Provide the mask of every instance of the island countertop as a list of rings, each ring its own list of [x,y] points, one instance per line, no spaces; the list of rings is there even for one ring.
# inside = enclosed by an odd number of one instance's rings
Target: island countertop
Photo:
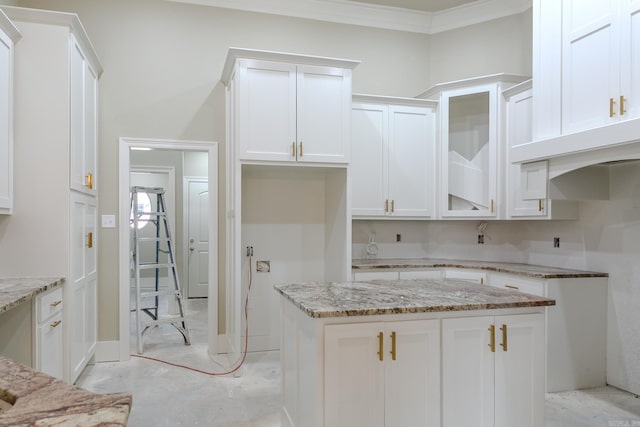
[[[368,259],[354,259],[351,267],[355,270],[386,270],[432,268],[452,268],[473,269],[507,273],[542,279],[567,278],[608,277],[607,273],[577,270],[529,264],[517,263],[463,260],[427,258],[374,258]]]
[[[63,283],[64,279],[60,278],[46,277],[10,277],[6,278],[0,277],[0,314],[5,312],[23,303],[31,300],[37,295],[54,287],[59,286]]]
[[[556,304],[553,299],[539,297],[511,290],[507,290],[456,279],[419,279],[417,280],[378,280],[367,282],[317,282],[278,284],[273,286],[279,293],[312,318],[431,312],[443,312],[549,306]]]

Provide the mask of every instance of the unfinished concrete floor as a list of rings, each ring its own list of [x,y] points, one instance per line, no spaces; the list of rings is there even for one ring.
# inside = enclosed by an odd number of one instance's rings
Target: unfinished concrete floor
[[[212,376],[135,357],[125,362],[98,363],[87,368],[76,383],[83,388],[100,393],[127,391],[133,393],[133,406],[128,425],[133,427],[194,426],[221,427],[279,427],[280,385],[279,352],[249,353],[241,376]],[[547,394],[545,415],[546,427],[640,427],[640,398],[609,386],[595,389]],[[163,325],[145,334],[144,356],[155,357],[207,371],[220,371],[221,367],[207,356],[206,300],[188,300],[187,307],[192,346],[185,346],[179,333],[172,326]],[[135,354],[135,332],[132,336],[132,354]]]

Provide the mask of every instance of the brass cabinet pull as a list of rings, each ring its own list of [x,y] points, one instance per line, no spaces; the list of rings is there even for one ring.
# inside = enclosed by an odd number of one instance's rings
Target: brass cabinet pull
[[[395,207],[395,200],[392,200],[391,203],[391,213],[394,213]]]
[[[625,100],[624,96],[621,95],[619,98],[619,105],[620,115],[622,116],[626,111],[624,106]]]
[[[56,321],[50,324],[50,327],[53,328],[54,328],[60,325],[61,323],[61,321],[59,320],[57,321]]]
[[[92,248],[93,246],[93,232],[89,232],[87,235],[87,246],[88,248]]]
[[[377,353],[379,357],[379,360],[382,361],[384,360],[384,343],[383,345],[384,336],[383,332],[380,332],[378,333],[379,349]]]
[[[50,303],[50,307],[52,307],[52,308],[57,306],[63,302],[60,300]]]
[[[500,344],[503,348],[503,351],[506,352],[507,350],[507,325],[505,324],[503,324],[501,328],[500,328],[502,332],[502,343]]]
[[[507,288],[518,290],[519,288],[519,287],[512,285],[505,285],[506,289]]]
[[[293,142],[292,141],[291,154],[292,157],[296,157],[296,144],[297,143]]]
[[[495,325],[491,325],[488,329],[490,333],[490,341],[489,346],[491,350],[491,352],[495,352]]]
[[[495,200],[491,199],[490,212],[493,213],[494,211],[494,201]]]
[[[299,156],[302,157],[303,155],[303,143],[304,142],[300,141],[299,146]]]
[[[394,330],[391,334],[392,346],[391,352],[390,353],[392,356],[392,360],[395,361],[396,359],[396,333]]]
[[[93,189],[93,175],[92,173],[88,173],[85,177],[85,186],[89,189]]]
[[[609,109],[610,117],[613,117],[615,115],[615,111],[614,108],[615,102],[613,98],[610,98],[610,102]]]
[[[543,206],[542,199],[539,199],[539,203],[538,208],[539,212],[542,212],[543,210]]]
[[[387,198],[385,201],[385,212],[388,212],[389,210],[389,201]]]

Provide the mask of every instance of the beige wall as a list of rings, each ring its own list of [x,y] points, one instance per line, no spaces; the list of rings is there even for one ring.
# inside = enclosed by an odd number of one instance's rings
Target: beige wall
[[[465,39],[463,30],[432,36],[236,11],[155,0],[20,0],[20,6],[78,13],[106,70],[100,80],[99,145],[99,177],[101,184],[100,214],[117,214],[118,137],[134,137],[170,139],[215,140],[221,143],[220,158],[224,160],[224,91],[219,79],[228,47],[233,46],[355,59],[363,61],[354,71],[354,92],[404,96],[414,96],[436,81],[457,75],[462,71],[484,73],[489,69],[530,74],[530,65],[518,57],[530,57],[531,47],[526,45],[527,35],[514,34],[515,29],[527,33],[528,26],[520,24],[526,17],[505,18],[492,23],[474,26],[474,38],[486,28],[490,29],[491,37],[484,39],[491,43],[481,56],[482,64],[474,64],[467,51],[454,61],[443,61],[446,51],[442,46],[459,46]],[[118,296],[117,229],[100,229],[99,341],[118,340]],[[525,50],[515,58],[513,50]],[[432,65],[432,55],[438,60]],[[220,189],[225,187],[221,178]]]

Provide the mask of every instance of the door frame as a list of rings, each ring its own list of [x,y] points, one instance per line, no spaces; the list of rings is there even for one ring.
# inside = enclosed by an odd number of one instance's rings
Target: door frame
[[[209,185],[209,180],[207,177],[195,176],[183,176],[183,213],[182,211],[183,224],[182,228],[183,234],[183,242],[186,242],[183,246],[183,259],[187,260],[186,267],[184,270],[184,275],[183,282],[185,286],[187,297],[190,297],[189,294],[189,252],[188,246],[189,232],[188,228],[189,220],[188,216],[189,212],[188,208],[189,206],[188,200],[184,201],[187,196],[188,198],[189,184],[192,182],[205,182]]]
[[[118,233],[119,317],[119,360],[124,361],[130,359],[130,311],[129,270],[130,266],[129,257],[129,216],[130,202],[129,198],[130,184],[129,180],[130,160],[130,148],[135,147],[182,151],[203,151],[208,153],[208,167],[210,200],[209,257],[209,269],[208,338],[208,355],[218,354],[218,344],[219,340],[218,327],[218,211],[218,143],[213,141],[172,140],[120,137],[118,151],[119,164],[118,169],[118,210],[119,214]]]

